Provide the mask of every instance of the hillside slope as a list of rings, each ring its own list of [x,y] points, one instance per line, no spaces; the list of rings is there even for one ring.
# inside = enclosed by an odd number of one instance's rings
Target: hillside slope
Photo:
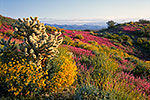
[[[16,60],[22,54],[16,52],[21,52],[17,49],[15,52],[16,55],[10,56],[13,52],[9,50],[9,53],[6,52],[2,53],[0,55],[0,76],[4,78],[0,80],[0,98],[21,98],[21,97],[30,99],[38,96],[43,98],[43,94],[44,95],[50,94],[45,98],[66,99],[87,99],[92,100],[97,99],[124,100],[146,100],[150,99],[150,51],[149,24],[141,24],[138,22],[133,23],[127,23],[119,25],[103,30],[96,32],[91,31],[89,32],[85,31],[69,30],[61,29],[49,26],[45,26],[47,34],[50,38],[57,31],[62,33],[63,39],[63,43],[59,47],[59,55],[52,59],[43,59],[47,62],[42,64],[42,71],[35,68],[31,65],[29,65],[29,59],[32,59],[32,57]],[[0,38],[3,39],[8,40],[11,35],[13,37],[12,41],[17,41],[16,45],[20,44],[24,42],[24,37],[18,36],[15,35],[12,26],[15,20],[6,17],[2,17],[3,20],[0,26]],[[4,49],[11,49],[8,45],[3,44],[2,39],[0,47],[1,51]],[[32,80],[32,75],[37,78],[36,82]],[[23,79],[21,79],[20,73],[24,73]],[[5,53],[8,57],[5,58],[3,55]],[[41,49],[43,50],[47,49],[46,47]],[[16,76],[18,82],[16,85]],[[24,86],[20,88],[20,87],[23,83]],[[31,71],[27,73],[26,71]],[[41,78],[42,74],[44,76]],[[13,85],[15,87],[10,87]],[[36,94],[31,94],[34,92]],[[44,69],[48,68],[48,70]],[[63,68],[63,70],[59,69]],[[4,85],[7,84],[8,86]],[[13,77],[10,76],[13,75]]]
[[[112,28],[110,28],[97,32],[100,37],[104,37],[109,39],[117,45],[122,45],[127,48],[132,48],[133,50],[134,51],[130,54],[134,54],[132,55],[139,57],[141,59],[146,60],[150,60],[150,23],[148,22],[149,23],[139,22],[128,22],[130,23],[119,24],[115,26]]]

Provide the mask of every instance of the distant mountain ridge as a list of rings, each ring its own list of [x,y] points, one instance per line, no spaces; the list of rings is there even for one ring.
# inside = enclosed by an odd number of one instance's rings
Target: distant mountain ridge
[[[140,19],[136,18],[132,18],[116,19],[97,19],[99,18],[95,19],[61,19],[45,18],[40,18],[40,20],[41,22],[46,24],[47,25],[53,26],[58,28],[62,28],[72,30],[76,29],[74,30],[99,30],[103,28],[106,28],[107,26],[107,24],[106,23],[110,20],[112,20],[118,23],[122,23],[132,21],[130,20],[134,21],[138,21]]]
[[[53,27],[66,29],[73,30],[99,30],[105,27],[106,26],[92,25],[85,25],[87,24],[81,25],[65,25],[51,24],[44,24],[46,25],[55,26]]]

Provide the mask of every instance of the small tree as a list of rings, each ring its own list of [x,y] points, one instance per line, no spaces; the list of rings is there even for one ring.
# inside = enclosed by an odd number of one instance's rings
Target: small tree
[[[108,28],[111,28],[115,26],[116,22],[115,22],[112,20],[111,20],[107,22]]]
[[[150,23],[150,20],[140,19],[139,18],[139,23],[143,24]]]

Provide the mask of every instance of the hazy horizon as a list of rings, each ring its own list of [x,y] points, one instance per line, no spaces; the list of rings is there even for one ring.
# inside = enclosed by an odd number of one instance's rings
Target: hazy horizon
[[[13,18],[20,18],[34,16],[38,16],[39,18],[43,18],[62,19],[98,19],[96,18],[103,19],[126,19],[131,18],[146,19],[150,17],[150,12],[149,14],[150,8],[150,0],[0,0],[0,14],[6,16]]]

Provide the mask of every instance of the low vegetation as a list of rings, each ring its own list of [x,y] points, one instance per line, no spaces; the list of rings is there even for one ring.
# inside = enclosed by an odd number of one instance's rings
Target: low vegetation
[[[35,99],[47,100],[45,99],[68,100],[108,100],[106,99],[115,100],[146,100],[150,99],[150,64],[149,51],[150,47],[149,42],[149,32],[147,27],[149,27],[149,23],[141,20],[138,22],[133,22],[122,24],[111,23],[114,25],[98,32],[84,31],[70,30],[60,29],[53,27],[44,25],[38,21],[37,17],[33,18],[26,18],[17,20],[16,25],[12,20],[14,19],[8,19],[4,17],[5,22],[10,21],[9,23],[2,22],[0,29],[1,36],[0,45],[0,99],[9,100],[14,99],[18,100]],[[11,30],[10,35],[5,33]],[[14,27],[12,29],[12,22]]]

